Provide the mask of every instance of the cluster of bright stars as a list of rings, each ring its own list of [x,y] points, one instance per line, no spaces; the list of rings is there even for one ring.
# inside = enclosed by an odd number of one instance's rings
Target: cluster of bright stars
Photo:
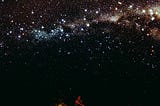
[[[142,14],[145,14],[150,16],[152,21],[156,19],[157,17],[159,20],[160,16],[160,8],[158,7],[150,7],[152,8],[144,9],[142,10]]]
[[[68,36],[71,36],[67,33],[64,33],[64,29],[61,27],[58,28],[58,27],[54,29],[49,30],[51,31],[49,32],[47,32],[43,30],[39,30],[35,29],[30,33],[34,35],[35,39],[40,40],[48,40],[54,37],[59,37],[61,40],[62,36],[70,37]]]
[[[92,10],[85,8],[83,9],[83,13],[84,12],[81,18],[77,19],[73,20],[75,21],[70,21],[64,18],[64,17],[58,20],[58,23],[61,28],[62,24],[64,26],[70,27],[73,31],[73,33],[77,34],[82,33],[80,32],[86,33],[88,28],[90,27],[93,22],[104,21],[108,21],[120,24],[118,22],[121,17],[126,15],[126,9],[122,8],[121,9],[117,7],[115,7],[113,11],[104,13],[102,13],[100,8],[94,9],[96,10]],[[144,15],[145,17],[150,19],[150,21],[154,21],[156,19],[160,19],[160,7],[156,5],[145,7],[143,8],[137,7],[133,4],[131,4],[127,6],[127,11],[131,12],[129,13]],[[29,28],[32,29],[31,34],[32,32],[35,36],[35,38],[46,39],[50,38],[53,36],[57,35],[56,31],[56,27],[55,29],[51,29],[51,30],[48,34],[45,30],[44,32],[45,26],[43,25],[41,25],[40,28],[36,29],[32,27]],[[17,35],[18,40],[19,39],[23,36],[28,32],[28,29],[20,25],[18,25],[19,30],[20,34]],[[156,36],[160,36],[160,33],[158,28],[155,28],[150,30],[151,33],[148,33],[147,36],[152,35]],[[93,19],[91,20],[90,21],[87,17],[88,14],[93,14]],[[11,35],[15,32],[12,30],[11,30],[7,32],[7,35]],[[119,1],[117,1],[117,5],[123,5],[123,2]],[[36,13],[35,12],[34,10],[31,10],[31,13],[32,15]],[[142,27],[141,30],[141,31],[145,31],[145,28]],[[14,20],[11,20],[11,23],[15,23]],[[34,25],[35,23],[34,21],[30,24]],[[69,36],[68,32],[65,36]],[[40,18],[44,17],[41,14]],[[138,26],[141,26],[136,23],[134,23]],[[65,32],[61,31],[59,32],[63,32],[63,33]],[[1,1],[4,2],[4,0]],[[62,33],[61,35],[63,35]],[[55,27],[55,24],[54,25]]]

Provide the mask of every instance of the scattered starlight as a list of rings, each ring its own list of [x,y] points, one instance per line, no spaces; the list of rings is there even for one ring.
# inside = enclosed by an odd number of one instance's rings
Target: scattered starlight
[[[0,19],[0,29],[1,33],[0,40],[0,58],[3,62],[0,61],[0,65],[3,66],[1,71],[8,72],[13,68],[23,71],[19,66],[25,67],[24,69],[28,74],[30,69],[37,73],[38,70],[47,70],[47,78],[53,78],[53,73],[56,80],[59,79],[71,78],[72,75],[83,75],[86,79],[92,76],[96,79],[98,77],[106,79],[109,77],[105,77],[111,74],[108,67],[114,68],[114,64],[119,65],[125,64],[126,68],[128,64],[133,64],[138,67],[140,65],[145,67],[145,71],[155,70],[159,70],[160,66],[159,58],[160,48],[160,0],[141,0],[143,1],[135,0],[88,0],[35,0],[14,0],[10,1],[6,0],[1,0],[0,3],[1,14]],[[58,70],[66,70],[61,72]],[[119,71],[121,69],[114,69]]]

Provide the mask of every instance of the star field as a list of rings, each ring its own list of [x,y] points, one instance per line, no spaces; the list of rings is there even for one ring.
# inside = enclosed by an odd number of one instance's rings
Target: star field
[[[14,79],[19,80],[44,80],[52,85],[54,81],[58,83],[65,80],[75,82],[72,80],[89,80],[93,81],[100,80],[103,82],[119,79],[119,80],[144,81],[144,84],[148,85],[149,81],[154,80],[159,80],[160,56],[160,0],[133,0],[135,1],[127,0],[11,0],[0,0],[0,7],[0,67],[1,79],[10,80]],[[72,87],[74,88],[72,83],[64,89],[69,89],[69,94],[65,93],[61,95],[73,95]],[[142,94],[146,95],[151,90],[145,86]],[[129,106],[133,103],[129,103],[127,105]],[[138,101],[134,104],[138,105]]]

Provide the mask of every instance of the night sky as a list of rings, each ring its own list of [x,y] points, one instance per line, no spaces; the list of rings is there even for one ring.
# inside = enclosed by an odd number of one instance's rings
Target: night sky
[[[107,106],[159,106],[159,97],[160,59],[160,0],[0,0],[0,98],[0,106],[7,106],[11,105],[18,106],[55,106],[56,103],[61,100],[68,106],[74,106],[74,102],[78,95],[82,96],[83,103],[87,106],[98,106],[102,105]]]

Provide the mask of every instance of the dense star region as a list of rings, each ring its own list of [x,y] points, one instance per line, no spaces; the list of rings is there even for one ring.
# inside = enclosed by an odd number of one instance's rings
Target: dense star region
[[[132,106],[142,106],[148,104],[152,105],[157,103],[157,99],[151,100],[151,98],[158,93],[157,81],[159,80],[160,58],[160,0],[79,0],[0,0],[0,80],[2,83],[2,88],[5,92],[3,97],[7,106],[11,100],[10,103],[23,106],[21,104],[32,106],[33,105],[43,105],[53,106],[59,101],[64,102],[68,106],[73,106],[78,95],[82,95],[84,99],[84,104],[89,106],[93,105],[98,106],[98,105],[113,106],[117,105]],[[18,101],[8,98],[17,98],[12,95],[18,95]]]

